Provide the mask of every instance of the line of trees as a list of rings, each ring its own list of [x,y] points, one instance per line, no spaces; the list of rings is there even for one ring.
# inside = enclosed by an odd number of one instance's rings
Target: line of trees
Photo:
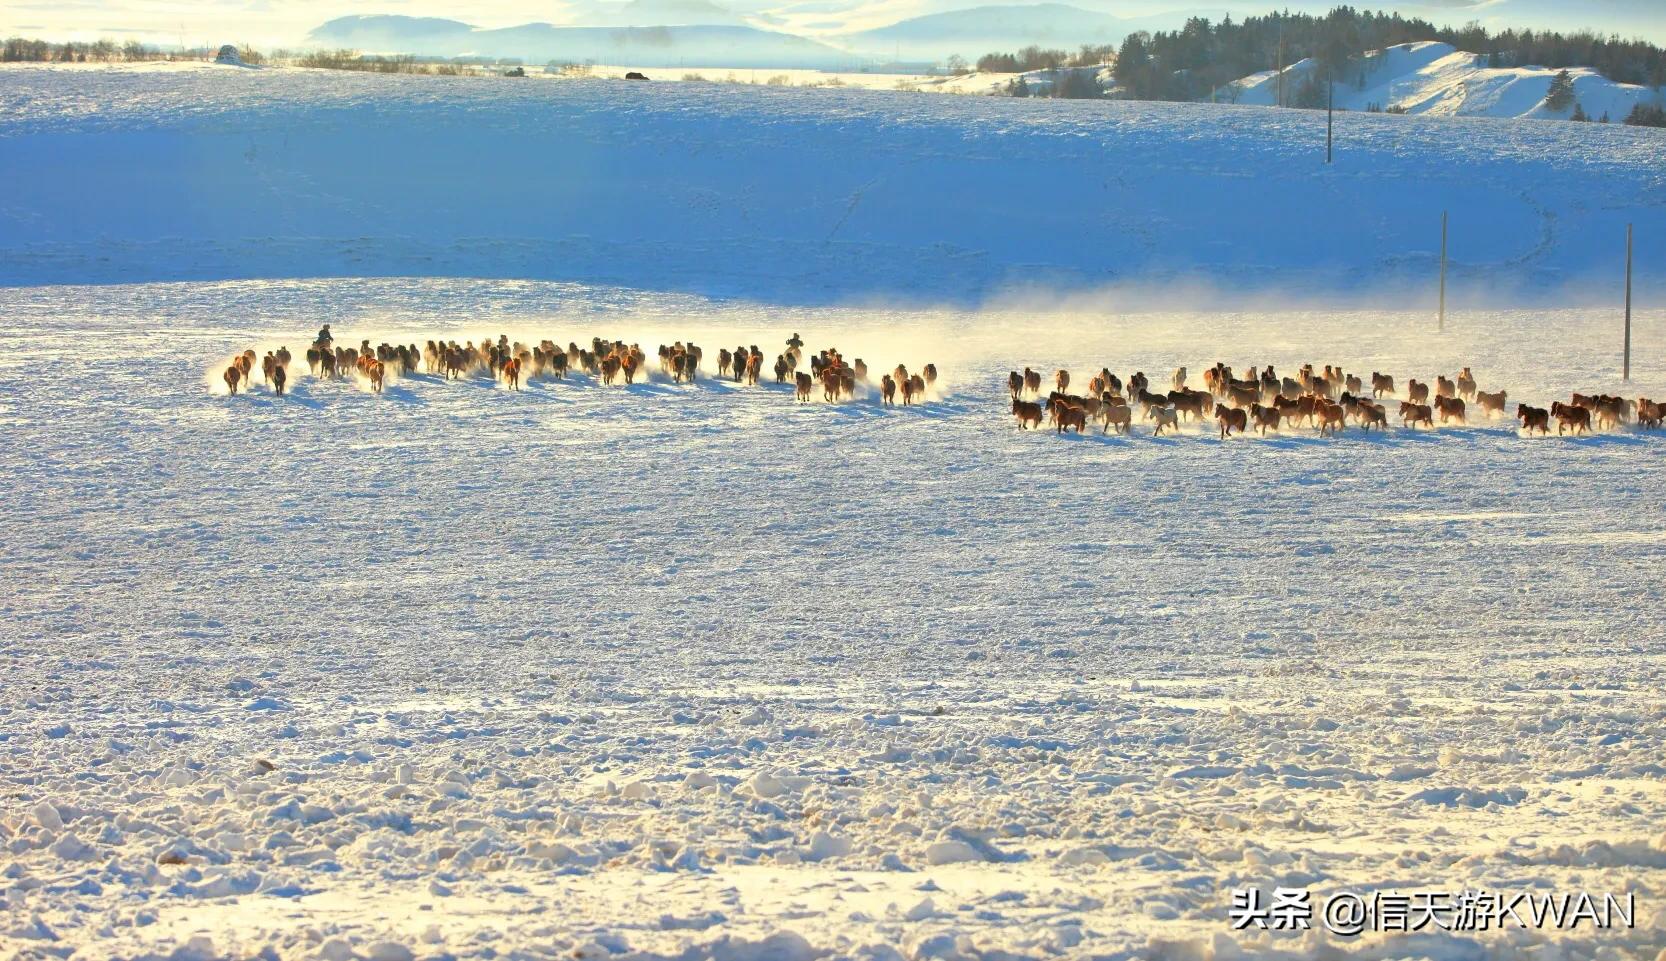
[[[1311,58],[1319,65],[1316,73],[1364,87],[1369,66],[1365,52],[1414,41],[1440,41],[1481,56],[1487,66],[1590,67],[1613,81],[1660,87],[1666,84],[1666,51],[1647,41],[1602,37],[1587,31],[1569,33],[1510,29],[1494,33],[1473,22],[1461,28],[1440,27],[1420,18],[1338,6],[1325,16],[1284,12],[1234,22],[1229,16],[1218,23],[1194,16],[1179,30],[1130,34],[1116,56],[1116,80],[1127,96],[1139,99],[1198,100],[1244,76]]]
[[[1032,44],[1014,53],[1004,53],[996,52],[987,54],[977,60],[977,69],[982,72],[1003,73],[1019,73],[1040,70],[1055,70],[1067,67],[1084,67],[1108,64],[1115,58],[1115,48],[1110,45],[1082,45],[1076,53],[1072,54],[1064,50],[1043,48]]]
[[[5,40],[0,47],[0,62],[94,62],[143,61],[165,59],[169,56],[157,48],[132,40],[119,44],[112,40],[54,43],[43,40],[13,37]]]
[[[167,60],[211,60],[217,55],[218,48],[201,47],[170,51],[131,40],[119,45],[109,40],[55,43],[42,40],[13,37],[0,44],[0,62],[137,62]],[[452,76],[478,74],[477,66],[489,66],[494,62],[487,58],[474,63],[421,60],[413,56],[366,56],[350,49],[301,51],[279,49],[266,53],[245,44],[239,50],[240,59],[247,64],[279,62],[305,67],[383,73],[404,73]]]

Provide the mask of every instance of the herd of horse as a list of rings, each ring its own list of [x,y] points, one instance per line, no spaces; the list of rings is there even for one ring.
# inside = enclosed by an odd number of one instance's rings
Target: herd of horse
[[[1071,373],[1061,368],[1053,374],[1053,389],[1042,399],[1043,374],[1028,367],[1008,374],[1012,413],[1021,429],[1039,428],[1045,418],[1058,433],[1081,432],[1091,423],[1102,424],[1101,433],[1131,434],[1135,418],[1152,424],[1153,435],[1177,431],[1182,420],[1214,419],[1221,439],[1240,433],[1304,426],[1317,429],[1321,436],[1340,434],[1351,420],[1360,430],[1387,429],[1390,411],[1381,401],[1385,396],[1399,401],[1397,416],[1404,428],[1466,422],[1472,411],[1489,418],[1506,415],[1508,391],[1482,392],[1468,366],[1451,378],[1438,374],[1432,383],[1409,379],[1400,391],[1391,375],[1373,371],[1368,395],[1363,379],[1328,363],[1320,370],[1307,363],[1293,377],[1280,375],[1272,365],[1249,368],[1242,377],[1222,362],[1203,372],[1203,389],[1190,388],[1187,368],[1179,367],[1171,374],[1167,391],[1155,390],[1144,372],[1135,372],[1124,381],[1105,367],[1089,378],[1084,394],[1070,394]],[[1553,420],[1559,435],[1636,424],[1645,429],[1659,429],[1666,414],[1662,404],[1647,399],[1573,393],[1569,403],[1555,402],[1548,409],[1517,403],[1515,412],[1522,431],[1548,433]]]
[[[1466,422],[1473,412],[1488,419],[1507,415],[1508,392],[1480,390],[1469,366],[1451,378],[1438,374],[1431,383],[1409,378],[1401,389],[1393,376],[1373,371],[1368,381],[1335,365],[1303,365],[1294,376],[1282,375],[1271,365],[1248,368],[1241,376],[1222,362],[1202,372],[1202,390],[1190,386],[1187,367],[1172,372],[1166,391],[1155,389],[1143,371],[1122,379],[1105,367],[1089,377],[1084,393],[1070,393],[1071,373],[1061,368],[1052,374],[1052,389],[1042,398],[1043,374],[1028,367],[1008,374],[1012,413],[1021,428],[1039,428],[1045,419],[1059,434],[1100,424],[1102,433],[1130,434],[1136,422],[1151,424],[1154,435],[1177,431],[1183,421],[1214,420],[1220,436],[1306,426],[1323,436],[1341,434],[1351,422],[1359,430],[1387,429],[1393,415],[1404,428]],[[532,377],[562,378],[579,371],[607,384],[633,384],[646,368],[646,354],[638,344],[593,337],[587,347],[571,341],[565,348],[546,338],[535,345],[511,342],[507,335],[475,341],[430,340],[424,345],[362,342],[357,348],[336,345],[327,326],[304,354],[311,374],[324,380],[358,376],[373,392],[382,392],[390,369],[402,375],[422,372],[452,380],[485,374],[514,391]],[[1518,402],[1514,415],[1526,433],[1580,433],[1629,425],[1658,430],[1666,416],[1666,405],[1642,398],[1576,393],[1545,408]],[[874,387],[867,363],[830,348],[807,354],[796,332],[771,366],[776,384],[792,384],[797,402],[810,403],[819,387],[824,402],[854,399],[859,387]],[[285,394],[292,355],[284,346],[258,357],[252,348],[235,355],[222,374],[231,395],[251,384],[256,363],[275,395]],[[939,378],[936,365],[928,363],[915,373],[902,364],[880,375],[877,387],[882,405],[910,405],[921,401]],[[717,351],[717,377],[748,385],[760,383],[766,356],[755,343]],[[658,369],[676,383],[693,382],[700,378],[705,353],[696,343],[680,341],[657,349]],[[1392,416],[1384,398],[1399,401]]]
[[[361,342],[358,348],[336,345],[327,326],[304,354],[312,375],[323,380],[360,377],[373,392],[381,393],[390,369],[401,375],[422,372],[452,380],[488,374],[509,389],[519,390],[524,380],[536,377],[566,378],[570,372],[583,372],[606,385],[634,383],[646,366],[646,356],[640,345],[594,337],[586,348],[572,341],[564,349],[548,338],[535,345],[510,341],[507,335],[459,344],[454,340],[427,340],[426,345]],[[838,349],[824,349],[806,356],[802,339],[795,332],[771,367],[777,384],[793,384],[798,402],[810,402],[819,384],[825,402],[853,399],[859,385],[871,386],[868,366],[860,357],[847,361]],[[880,376],[878,388],[884,406],[909,405],[922,401],[939,376],[935,364],[927,363],[915,374],[903,364]],[[717,377],[752,386],[760,383],[766,355],[756,344],[720,349],[717,354]],[[698,381],[704,359],[703,349],[694,343],[680,341],[657,349],[660,371],[677,383]],[[278,396],[284,395],[292,356],[286,347],[267,352],[261,363],[264,378]],[[231,395],[251,384],[257,353],[252,348],[234,356],[222,376]]]

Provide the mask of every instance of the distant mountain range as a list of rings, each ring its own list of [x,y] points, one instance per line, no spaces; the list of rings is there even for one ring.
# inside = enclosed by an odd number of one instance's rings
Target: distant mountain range
[[[1221,6],[1180,9],[1134,18],[1057,2],[979,6],[918,16],[875,29],[838,32],[801,26],[802,33],[785,32],[775,11],[822,10],[827,0],[810,0],[763,12],[749,5],[754,0],[730,0],[749,12],[740,12],[710,0],[570,0],[560,8],[567,20],[484,30],[458,20],[394,15],[345,16],[325,23],[307,36],[312,44],[358,49],[366,53],[518,58],[534,64],[551,60],[590,61],[646,67],[696,66],[846,70],[879,64],[938,65],[954,54],[973,62],[984,53],[1015,51],[1031,44],[1072,50],[1083,44],[1119,44],[1130,32],[1179,29],[1192,16],[1219,22],[1224,16],[1266,11],[1232,0]],[[1506,11],[1522,15],[1509,26],[1536,26],[1550,17],[1548,5],[1562,0],[1414,0],[1390,5],[1439,21],[1484,9],[1487,21],[1496,23]],[[1626,11],[1641,28],[1666,15],[1649,13]],[[1302,8],[1328,6],[1334,0],[1294,0],[1286,5]],[[837,16],[829,9],[832,30],[838,31]],[[1096,6],[1113,0],[1084,0]]]
[[[497,29],[479,29],[462,22],[443,19],[386,15],[341,17],[312,30],[308,39],[315,44],[355,49],[366,53],[450,57],[518,58],[532,64],[553,61],[617,63],[643,67],[720,66],[743,68],[849,69],[857,60],[851,53],[807,38],[730,24],[566,26],[536,23]]]
[[[1082,44],[1118,43],[1133,29],[1127,21],[1113,16],[1059,3],[985,6],[912,18],[880,28],[843,35],[834,39],[851,50],[894,59],[936,61],[956,53],[971,61],[988,52],[1013,50],[1032,44],[1073,49]]]
[[[538,23],[484,30],[458,20],[391,15],[346,16],[329,21],[308,34],[310,43],[357,49],[367,53],[517,58],[532,62],[564,60],[622,63],[645,67],[681,65],[826,69],[850,69],[863,63],[935,64],[957,54],[971,61],[988,52],[1011,51],[1033,44],[1073,50],[1083,44],[1117,44],[1131,31],[1173,28],[1192,15],[1219,17],[1221,10],[1187,10],[1152,17],[1122,18],[1062,3],[982,6],[912,18],[876,29],[810,38],[759,26],[758,22],[707,0],[592,0],[567,7],[574,21],[563,24]]]

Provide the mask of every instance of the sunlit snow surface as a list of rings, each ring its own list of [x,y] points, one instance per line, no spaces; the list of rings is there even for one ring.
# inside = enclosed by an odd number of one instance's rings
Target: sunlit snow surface
[[[1233,934],[1226,917],[1232,887],[1635,891],[1637,929],[1555,937],[1566,957],[1653,956],[1662,943],[1666,868],[1663,444],[1659,436],[1524,439],[1506,422],[1319,440],[1307,429],[1222,443],[1204,426],[1161,440],[1019,432],[1005,412],[1010,367],[1168,371],[1175,365],[1325,362],[1425,379],[1470,363],[1484,387],[1540,404],[1571,390],[1617,390],[1615,310],[1456,312],[1439,338],[1426,312],[1123,313],[1078,303],[967,314],[853,308],[810,310],[545,283],[378,280],[1,289],[0,420],[6,522],[0,572],[0,954],[279,956],[547,957],[709,954],[726,957],[1063,956],[1310,954],[1325,937]],[[296,373],[290,398],[212,390],[223,359],[244,346],[301,348],[324,320],[344,339],[618,338],[777,349],[792,331],[880,368],[938,362],[942,391],[919,408],[794,403],[788,388],[535,381],[516,394],[486,380],[395,379],[382,395]],[[1364,956],[1533,957],[1539,934],[1330,940]],[[1639,315],[1639,394],[1666,395],[1659,354],[1666,314]]]
[[[1011,285],[1057,289],[1185,282],[1288,296],[1428,287],[1439,263],[1441,213],[1449,213],[1452,295],[1528,291],[1530,300],[1618,301],[1626,223],[1636,223],[1638,264],[1666,264],[1666,131],[1615,124],[1338,114],[1334,163],[1326,165],[1323,112],[1204,104],[1062,101],[720,84],[370,75],[338,71],[146,64],[113,68],[0,67],[0,184],[13,186],[0,206],[0,283],[25,285],[334,276],[465,276],[569,280],[797,303],[839,304],[857,298],[974,304]],[[1666,291],[1657,269],[1639,269],[1639,287]]]

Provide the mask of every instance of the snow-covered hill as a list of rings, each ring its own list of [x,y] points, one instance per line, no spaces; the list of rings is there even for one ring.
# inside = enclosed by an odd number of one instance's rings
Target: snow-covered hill
[[[1398,108],[1410,113],[1455,116],[1568,119],[1574,111],[1573,105],[1553,111],[1543,103],[1556,70],[1542,67],[1488,68],[1486,57],[1461,51],[1446,43],[1420,42],[1394,46],[1368,55],[1362,69],[1337,79],[1335,94],[1337,107],[1353,111]],[[1622,122],[1637,103],[1662,103],[1661,93],[1646,87],[1617,83],[1586,67],[1568,70],[1574,80],[1575,100],[1593,121],[1606,115],[1614,122]],[[1265,71],[1242,79],[1216,93],[1217,99],[1249,105],[1271,105],[1278,102],[1279,78],[1276,71]],[[1286,104],[1290,104],[1301,86],[1314,76],[1317,67],[1313,60],[1301,60],[1284,70],[1283,90]]]
[[[112,69],[0,68],[0,182],[29,185],[0,206],[0,282],[16,284],[278,276],[465,275],[587,280],[707,292],[840,299],[876,294],[977,300],[1012,286],[1082,287],[1188,279],[1288,293],[1427,288],[1436,266],[1441,210],[1452,210],[1453,286],[1529,287],[1541,293],[1595,277],[1612,279],[1626,221],[1639,220],[1638,262],[1666,260],[1666,199],[1666,132],[1609,124],[1518,124],[1487,120],[1349,114],[1338,118],[1336,164],[1323,165],[1324,117],[1313,112],[1199,104],[1033,101],[875,91],[591,80],[384,76],[327,71],[155,65]]]

